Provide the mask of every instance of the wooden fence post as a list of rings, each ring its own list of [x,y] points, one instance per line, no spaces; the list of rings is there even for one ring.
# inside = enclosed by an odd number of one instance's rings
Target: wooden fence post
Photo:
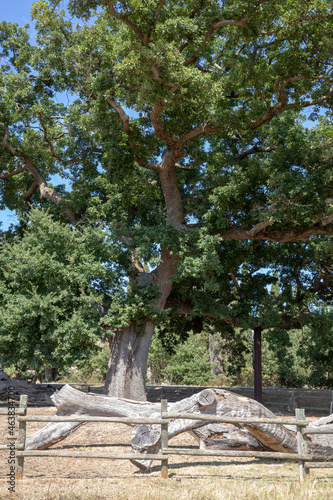
[[[26,422],[21,422],[20,420],[19,425],[18,439],[16,445],[16,450],[22,451],[25,449],[26,433]],[[18,481],[23,478],[24,457],[17,457],[16,462],[16,472],[15,476]],[[28,397],[27,395],[20,395],[20,403],[19,407],[24,409],[23,415],[26,415],[27,411],[27,407]]]
[[[165,423],[161,424],[161,452],[163,456],[163,453],[164,449],[168,448],[168,420],[166,420]],[[168,478],[168,456],[166,456],[166,459],[161,461],[161,478],[166,479]],[[167,413],[167,399],[162,399],[161,402],[161,418],[163,418],[163,413]]]
[[[307,438],[305,434],[303,434],[303,426],[296,426],[297,434],[297,450],[299,454],[308,454],[308,449]],[[304,460],[299,460],[299,467],[300,481],[303,481],[304,477],[304,472],[307,476],[309,473],[309,469],[304,467]],[[305,410],[297,408],[295,410],[296,420],[306,420],[305,414]]]

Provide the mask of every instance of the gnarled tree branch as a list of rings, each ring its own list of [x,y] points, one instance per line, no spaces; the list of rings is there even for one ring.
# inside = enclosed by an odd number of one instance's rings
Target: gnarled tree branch
[[[23,165],[10,172],[7,172],[0,174],[0,179],[6,179],[16,175],[26,170],[26,165]]]
[[[34,177],[35,181],[24,197],[30,198],[37,188],[36,183],[40,191],[40,199],[48,199],[57,205],[58,205],[64,201],[63,196],[52,188],[48,187],[45,179],[38,169],[34,165],[30,158],[25,153],[16,151],[14,147],[9,144],[9,127],[4,123],[5,135],[2,144],[14,157],[20,157],[25,159],[25,165],[16,169],[16,173],[19,173],[24,170],[29,172]],[[64,210],[69,220],[72,224],[76,224],[77,218],[73,211],[68,208],[64,205]],[[44,132],[44,139],[45,137],[46,129]],[[11,174],[15,176],[14,171]]]
[[[205,36],[204,40],[201,45],[198,49],[196,53],[191,55],[186,61],[182,64],[187,67],[198,59],[200,54],[210,39],[214,34],[216,30],[223,26],[234,26],[238,27],[243,28],[248,20],[248,18],[244,18],[240,21],[232,20],[222,20],[218,22],[211,25]]]
[[[252,129],[258,128],[267,123],[287,109],[293,109],[295,105],[292,103],[288,105],[288,96],[285,91],[287,84],[294,81],[300,81],[305,79],[305,76],[301,75],[299,76],[294,76],[287,78],[281,85],[279,76],[276,80],[274,86],[275,91],[279,94],[280,101],[272,106],[268,106],[268,111],[265,115],[260,118],[256,120],[251,121],[251,125]],[[332,97],[333,92],[333,88],[330,89],[330,94],[324,96],[319,99],[315,100],[309,100],[299,104],[303,108],[312,106],[316,105],[320,105],[325,106],[331,108],[332,106],[324,101]],[[319,75],[318,77],[314,77],[313,79],[321,79],[326,75]]]
[[[153,75],[153,79],[166,86],[170,88],[173,93],[175,93],[177,90],[178,86],[169,82],[164,82],[164,80],[160,77],[159,72],[155,64],[152,61],[150,62],[151,66]]]
[[[130,122],[129,117],[123,109],[113,98],[107,97],[106,99],[107,101],[119,115],[123,123],[123,129],[130,139],[134,135],[130,127]],[[135,161],[142,167],[151,170],[156,171],[159,169],[158,165],[152,164],[151,163],[147,164],[135,153],[135,143],[132,139],[130,142],[130,147],[133,152],[135,157]]]
[[[258,240],[275,242],[279,243],[283,243],[299,241],[307,241],[309,237],[319,235],[333,235],[333,228],[325,227],[318,227],[318,225],[312,228],[304,228],[284,230],[278,230],[262,228],[257,231],[257,225],[252,228],[243,228],[236,226],[231,226],[225,233],[221,234],[221,237],[226,240]],[[266,224],[263,221],[262,225]],[[267,221],[267,227],[269,223]],[[251,233],[254,229],[255,231]]]
[[[241,160],[247,156],[260,152],[269,152],[274,150],[276,148],[272,146],[265,147],[261,147],[257,145],[254,145],[253,147],[243,151],[238,155],[238,159]]]
[[[210,134],[222,131],[223,127],[220,125],[213,125],[204,124],[197,126],[182,135],[181,139],[181,143],[182,147],[184,147],[186,143],[192,139],[193,139],[202,135]]]
[[[148,39],[147,41],[145,37],[142,33],[139,28],[130,21],[121,15],[114,7],[112,3],[108,0],[104,0],[108,8],[108,9],[112,16],[119,20],[131,29],[138,37],[143,45],[147,45]]]
[[[35,193],[39,186],[37,181],[34,181],[33,183],[26,193],[24,194],[23,198],[24,202],[28,209],[29,207],[30,209],[30,200],[34,193]]]
[[[40,123],[43,130],[44,139],[47,143],[49,146],[51,153],[52,156],[60,161],[63,161],[62,157],[55,152],[54,146],[50,139],[48,138],[47,131],[45,124],[43,123],[41,113],[38,113],[38,118]]]
[[[5,130],[5,134],[2,141],[2,146],[3,146],[13,155],[11,156],[20,157],[25,159],[28,157],[23,153],[18,151],[10,144],[8,140],[9,138],[9,127],[5,124],[3,124],[4,130]]]
[[[166,103],[165,99],[159,99],[152,111],[150,115],[151,120],[155,131],[158,136],[164,141],[173,149],[179,149],[180,145],[179,142],[175,136],[167,131],[162,122],[161,118],[161,114]]]
[[[154,15],[155,21],[157,21],[161,13],[161,11],[163,7],[164,3],[165,5],[165,0],[160,0],[155,11]]]

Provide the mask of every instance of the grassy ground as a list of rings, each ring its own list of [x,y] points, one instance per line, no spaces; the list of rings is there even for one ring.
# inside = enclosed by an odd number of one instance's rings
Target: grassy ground
[[[333,500],[333,469],[317,469],[311,472],[310,478],[300,485],[298,471],[298,464],[288,462],[241,459],[234,460],[205,457],[171,456],[169,460],[169,477],[166,481],[160,478],[160,462],[154,463],[150,474],[144,474],[128,461],[112,461],[93,459],[73,459],[58,457],[47,458],[31,457],[25,460],[23,481],[16,481],[16,491],[14,495],[9,494],[6,474],[8,474],[7,451],[0,453],[0,499],[10,498],[32,500],[100,500],[104,499],[117,500],[213,500],[221,499],[230,500],[313,500]],[[130,442],[131,429],[122,424],[86,424],[58,445],[58,449],[85,451],[122,452],[129,451],[129,447],[123,444]],[[196,447],[197,443],[190,435],[184,434],[171,440],[169,445],[192,447]],[[54,415],[54,408],[29,409],[28,414]],[[0,418],[0,436],[6,436],[6,418]],[[32,433],[40,427],[40,423],[27,423],[28,434]]]

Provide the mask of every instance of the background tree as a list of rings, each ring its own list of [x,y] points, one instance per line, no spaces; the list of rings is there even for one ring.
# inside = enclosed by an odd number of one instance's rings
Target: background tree
[[[300,154],[309,137],[296,121],[297,113],[306,108],[317,110],[332,106],[332,16],[330,3],[324,0],[302,2],[214,1],[179,1],[117,2],[106,0],[68,1],[68,13],[81,21],[77,24],[57,8],[59,0],[34,3],[33,15],[36,19],[37,47],[30,46],[24,29],[1,22],[2,67],[1,72],[1,119],[4,128],[1,157],[2,198],[7,206],[21,211],[27,205],[54,204],[73,227],[85,216],[107,222],[116,246],[121,241],[122,255],[118,260],[128,280],[127,289],[118,290],[104,321],[113,333],[109,336],[110,357],[105,389],[111,394],[139,399],[145,397],[144,384],[149,345],[157,323],[163,319],[173,282],[208,271],[208,278],[201,286],[207,289],[226,272],[219,257],[222,240],[287,242],[304,241],[311,236],[332,234],[330,159],[316,148],[317,162],[299,163]],[[55,189],[48,181],[55,172],[70,181],[70,188]],[[183,295],[178,306],[194,314],[196,305]],[[73,102],[60,104],[56,95],[65,91],[73,93]],[[207,314],[211,312],[211,304],[206,299]]]
[[[108,253],[105,235],[100,229],[86,227],[82,230],[73,231],[69,226],[53,220],[51,216],[40,211],[34,210],[28,220],[27,228],[23,236],[3,241],[0,247],[0,305],[1,311],[0,334],[0,364],[4,369],[11,366],[17,376],[23,378],[42,378],[44,367],[49,366],[63,371],[74,366],[82,368],[99,349],[105,337],[105,331],[99,323],[100,317],[100,310],[106,302],[109,293],[116,290],[121,282],[115,268],[111,269],[101,261]]]

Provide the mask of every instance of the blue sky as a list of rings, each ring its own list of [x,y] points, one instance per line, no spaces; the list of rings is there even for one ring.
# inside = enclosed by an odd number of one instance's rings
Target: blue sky
[[[28,23],[32,25],[31,21],[30,12],[33,4],[33,0],[0,0],[1,14],[1,20],[4,20],[8,22],[13,22],[23,25]]]

